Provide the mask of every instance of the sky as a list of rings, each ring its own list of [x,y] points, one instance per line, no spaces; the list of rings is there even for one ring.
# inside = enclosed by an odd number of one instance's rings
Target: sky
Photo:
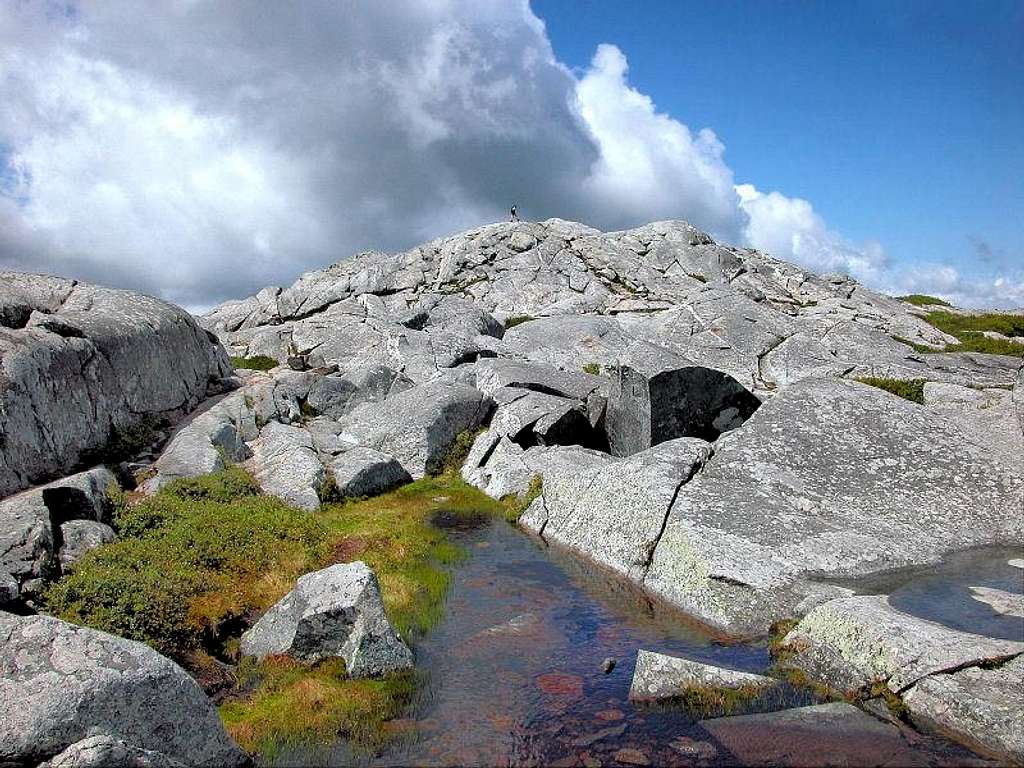
[[[390,0],[386,3],[322,0],[254,4],[237,0],[181,0],[177,2],[0,0],[0,268],[48,272],[147,291],[197,310],[250,294],[366,249],[395,250],[505,217],[512,201],[527,218],[562,217],[611,231],[665,218],[684,218],[724,242],[756,247],[819,272],[844,272],[888,293],[931,293],[967,306],[1024,307],[1024,48],[1024,3],[1012,2],[655,2],[632,3],[553,0]]]

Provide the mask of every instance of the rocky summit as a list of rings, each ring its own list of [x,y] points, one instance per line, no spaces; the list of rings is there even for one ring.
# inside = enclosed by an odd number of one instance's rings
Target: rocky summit
[[[782,726],[816,741],[841,721],[855,763],[878,732],[911,762],[952,754],[899,735],[911,722],[1001,760],[1024,760],[1019,690],[1024,652],[1018,587],[988,575],[971,583],[957,610],[982,619],[912,614],[887,580],[943,571],[950,556],[991,551],[1017,577],[1024,543],[1024,367],[1014,345],[1024,334],[1018,315],[985,314],[875,293],[845,275],[817,275],[758,251],[724,245],[683,221],[664,221],[617,233],[555,219],[487,225],[398,253],[364,252],[196,317],[160,300],[56,277],[0,273],[0,636],[1,696],[14,718],[0,717],[0,763],[118,765],[241,764],[246,758],[230,736],[269,761],[294,728],[351,736],[404,712],[421,660],[417,645],[440,619],[451,572],[463,561],[444,530],[465,531],[498,509],[562,568],[612,585],[617,605],[643,613],[658,605],[710,637],[771,641],[775,665],[765,670],[763,646],[714,666],[710,650],[692,659],[634,647],[589,666],[611,681],[634,674],[631,701],[734,701],[736,688],[768,691],[789,712],[722,718],[671,742],[677,754],[772,762],[768,746],[743,757],[747,735]],[[451,656],[466,664],[488,643],[506,643],[508,657],[525,659],[550,640],[542,612],[560,598],[537,585],[509,587],[511,618],[487,614]],[[644,739],[622,712],[604,703],[600,730],[569,739],[621,763],[648,764]],[[571,712],[592,685],[576,675],[544,669],[535,678],[544,696],[564,697],[549,712]],[[487,678],[486,700],[513,705],[487,674],[469,666],[456,682]],[[863,706],[826,704],[825,688]],[[218,719],[208,697],[230,693]],[[597,631],[596,645],[631,634]],[[476,578],[468,592],[503,580]],[[493,679],[524,680],[517,668]],[[602,765],[589,750],[575,761]],[[433,745],[456,762],[474,760]]]

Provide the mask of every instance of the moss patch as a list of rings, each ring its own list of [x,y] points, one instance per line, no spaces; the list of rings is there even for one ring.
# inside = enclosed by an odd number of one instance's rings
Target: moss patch
[[[519,519],[532,502],[541,494],[543,487],[543,477],[536,473],[531,479],[526,493],[522,495],[516,494],[510,494],[503,497],[500,502],[503,508],[505,519],[513,523],[517,523]]]
[[[918,404],[924,404],[924,386],[926,382],[922,379],[904,380],[876,377],[859,377],[856,381],[884,390],[905,399]]]
[[[505,330],[508,330],[516,326],[536,319],[532,316],[526,315],[515,315],[506,319],[504,326]]]
[[[944,306],[948,307],[953,305],[937,297],[921,294],[912,294],[896,297],[902,301],[917,306],[926,306],[931,305]]]
[[[233,661],[241,634],[259,615],[292,589],[299,575],[339,561],[362,559],[377,573],[386,611],[397,631],[411,642],[441,619],[452,566],[466,555],[429,521],[442,509],[449,516],[503,515],[506,508],[454,476],[429,477],[375,498],[327,504],[315,515],[259,494],[254,481],[241,468],[231,467],[214,475],[173,483],[156,495],[135,505],[120,504],[114,519],[122,539],[89,553],[73,572],[54,585],[46,595],[48,611],[70,621],[148,643],[203,679],[213,669],[211,657]],[[381,724],[400,713],[415,686],[412,675],[398,675],[377,681],[349,681],[337,662],[308,667],[278,659],[258,663],[247,659],[235,670],[238,686],[221,712],[231,734],[248,749],[269,752],[286,743],[320,743],[342,735],[370,748],[385,736]]]
[[[280,365],[277,360],[268,356],[260,355],[249,357],[231,357],[230,361],[234,369],[247,369],[263,371],[268,371]]]
[[[586,373],[593,375],[600,375],[601,367],[599,363],[595,362],[591,362],[582,366],[582,370]]]

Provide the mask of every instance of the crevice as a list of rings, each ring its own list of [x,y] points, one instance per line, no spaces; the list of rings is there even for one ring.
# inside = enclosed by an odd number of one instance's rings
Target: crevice
[[[985,670],[999,669],[1024,654],[1018,653],[1003,654],[983,659],[975,659],[960,664],[926,673],[900,688],[896,693],[901,696],[911,688],[926,678],[941,675],[951,675],[967,669],[974,668]]]

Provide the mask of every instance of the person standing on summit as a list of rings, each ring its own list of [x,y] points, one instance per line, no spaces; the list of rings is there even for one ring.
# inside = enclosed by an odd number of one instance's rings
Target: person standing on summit
[[[517,205],[513,204],[510,210],[510,222],[518,222],[519,218],[517,212]]]

